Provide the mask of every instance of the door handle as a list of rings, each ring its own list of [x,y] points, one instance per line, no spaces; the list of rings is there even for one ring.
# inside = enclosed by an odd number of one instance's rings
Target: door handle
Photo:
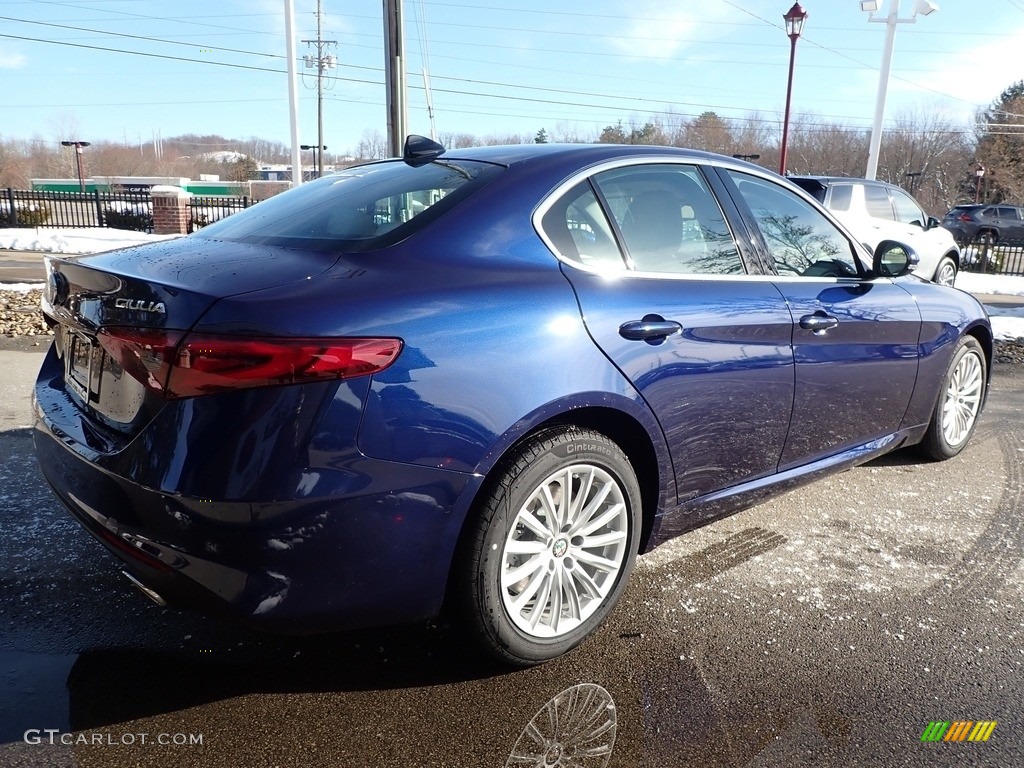
[[[800,327],[818,334],[822,334],[839,324],[838,318],[819,311],[813,314],[802,317],[799,322]]]
[[[665,320],[659,316],[646,316],[645,319],[626,322],[619,327],[619,334],[624,338],[630,340],[659,341],[682,330],[682,326],[677,322]]]

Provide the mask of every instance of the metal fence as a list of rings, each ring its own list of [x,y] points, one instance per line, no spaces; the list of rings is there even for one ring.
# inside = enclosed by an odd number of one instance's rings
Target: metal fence
[[[34,227],[111,228],[150,232],[153,228],[151,196],[148,191],[102,192],[28,191],[7,188],[0,195],[0,227]],[[189,232],[249,207],[255,202],[246,196],[192,196],[189,202]]]
[[[989,242],[980,242],[961,245],[961,268],[966,271],[1011,276],[1024,276],[1024,243],[1020,242],[993,243]]]
[[[205,196],[192,196],[189,202],[190,214],[188,232],[192,232],[241,210],[248,208],[252,203],[249,197]]]
[[[152,229],[152,216],[149,192],[81,192],[8,190],[4,190],[0,204],[0,227],[67,227],[90,228],[110,227],[145,231]]]

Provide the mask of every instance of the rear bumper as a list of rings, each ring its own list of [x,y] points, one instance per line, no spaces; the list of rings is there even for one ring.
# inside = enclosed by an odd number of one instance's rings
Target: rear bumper
[[[441,608],[459,531],[480,479],[467,473],[370,459],[354,451],[319,453],[311,448],[296,452],[303,466],[280,467],[280,456],[268,450],[265,471],[284,472],[277,485],[265,475],[248,489],[270,489],[268,501],[248,493],[244,498],[218,500],[205,492],[197,495],[160,491],[143,480],[168,477],[169,468],[186,466],[189,461],[173,452],[184,449],[181,442],[169,447],[170,455],[154,457],[143,467],[137,454],[154,448],[151,440],[137,439],[114,454],[100,454],[72,438],[73,411],[57,401],[68,396],[42,376],[36,390],[35,446],[42,472],[61,502],[144,585],[173,606],[228,616],[274,632],[314,632],[398,623],[435,616]],[[115,470],[138,467],[139,478]],[[227,488],[226,480],[218,477],[211,486]],[[295,492],[297,476],[305,494]],[[283,497],[282,488],[294,491]]]

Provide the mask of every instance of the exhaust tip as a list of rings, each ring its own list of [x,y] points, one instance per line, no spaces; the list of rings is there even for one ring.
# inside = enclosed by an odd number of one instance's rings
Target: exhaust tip
[[[129,572],[122,570],[122,574],[141,592],[152,601],[161,607],[167,607],[167,601],[158,593],[143,584]]]

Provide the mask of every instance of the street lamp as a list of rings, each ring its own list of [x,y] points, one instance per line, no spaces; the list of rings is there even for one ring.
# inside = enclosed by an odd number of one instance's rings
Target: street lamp
[[[788,140],[788,133],[790,117],[792,88],[794,69],[796,43],[801,34],[803,26],[808,14],[799,4],[799,2],[795,2],[791,9],[783,16],[786,26],[786,32],[791,42],[791,47],[784,118],[781,148],[779,174],[784,175],[786,171]]]
[[[84,192],[85,188],[83,168],[83,148],[91,145],[90,141],[69,140],[71,141],[61,141],[62,145],[68,147],[75,147],[76,153],[76,157],[77,173],[80,186],[80,191]]]
[[[908,172],[904,174],[908,180],[908,190],[912,196],[915,192],[919,178],[924,174],[923,170],[918,172]]]
[[[979,163],[975,170],[976,181],[975,198],[975,204],[978,204],[980,199],[980,189],[982,180],[986,172],[985,167]]]
[[[299,149],[306,150],[312,150],[313,154],[313,165],[316,170],[317,178],[322,174],[322,164],[318,165],[317,158],[317,151],[321,150],[321,162],[322,160],[322,151],[327,149],[327,145],[312,145],[302,144]]]
[[[869,22],[886,23],[887,31],[880,72],[872,132],[870,140],[868,161],[865,175],[867,179],[876,179],[880,150],[881,134],[887,88],[890,72],[896,26],[900,23],[914,23],[918,14],[926,16],[938,10],[938,6],[928,0],[914,0],[914,11],[910,18],[899,18],[899,8],[900,0],[890,0],[889,12],[886,18],[874,18],[880,4],[875,0],[864,0],[860,3],[862,11],[870,12]]]

